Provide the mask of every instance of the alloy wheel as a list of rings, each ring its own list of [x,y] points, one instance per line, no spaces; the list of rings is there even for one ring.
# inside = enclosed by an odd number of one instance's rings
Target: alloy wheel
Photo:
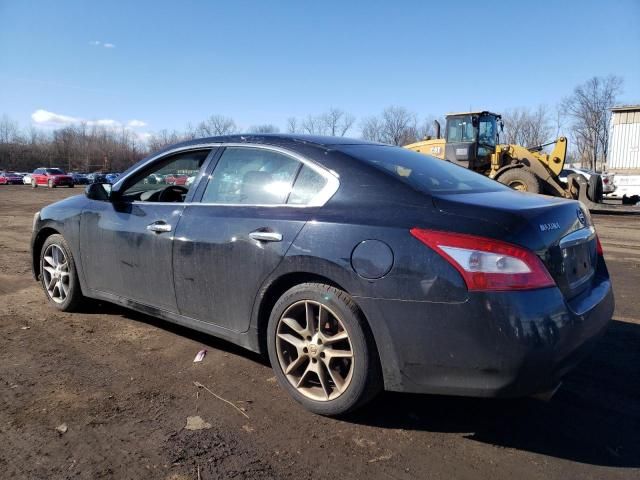
[[[318,401],[332,401],[346,391],[352,379],[354,367],[354,357],[351,342],[343,323],[338,316],[324,305],[310,300],[302,300],[291,305],[285,310],[278,323],[276,334],[276,350],[280,366],[287,379],[296,390],[306,397]]]
[[[51,244],[46,248],[43,258],[42,272],[44,285],[49,296],[55,303],[63,303],[67,298],[69,294],[70,286],[69,263],[63,249],[59,245]]]

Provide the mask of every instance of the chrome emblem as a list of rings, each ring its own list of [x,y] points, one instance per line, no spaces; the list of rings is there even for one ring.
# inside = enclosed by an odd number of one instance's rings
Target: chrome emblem
[[[553,222],[549,223],[539,224],[539,227],[542,232],[553,230],[556,230],[561,228],[559,222]]]
[[[586,218],[583,211],[581,209],[577,209],[577,217],[579,221],[582,225],[585,225],[586,223]]]

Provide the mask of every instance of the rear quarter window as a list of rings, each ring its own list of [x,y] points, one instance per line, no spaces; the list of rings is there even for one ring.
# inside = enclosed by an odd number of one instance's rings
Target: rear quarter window
[[[509,188],[480,174],[446,161],[399,147],[379,145],[351,145],[340,148],[343,152],[361,161],[374,167],[419,191],[430,194],[469,193],[478,193],[504,190]]]

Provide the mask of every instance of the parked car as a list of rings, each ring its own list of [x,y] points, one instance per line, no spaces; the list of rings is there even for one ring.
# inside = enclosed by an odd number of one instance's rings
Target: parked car
[[[165,183],[169,185],[178,185],[185,186],[188,180],[188,176],[185,174],[173,174],[165,177]]]
[[[160,174],[154,173],[151,174],[144,178],[143,182],[149,184],[160,184],[165,183],[164,180],[164,176]]]
[[[71,312],[89,298],[112,302],[226,339],[249,349],[268,354],[278,382],[296,400],[313,412],[332,416],[354,410],[381,390],[479,396],[521,396],[550,391],[586,354],[610,322],[615,302],[601,246],[589,213],[576,201],[518,192],[467,169],[402,148],[351,139],[288,135],[218,137],[187,142],[145,159],[126,171],[114,185],[91,184],[83,196],[74,196],[48,206],[36,214],[31,245],[34,275],[41,283],[51,306]],[[187,167],[200,172],[191,186],[145,184],[150,173],[170,174]]]
[[[583,168],[565,167],[561,172],[559,176],[560,181],[566,184],[568,175],[573,173],[574,174],[578,174],[584,177],[588,183],[591,178],[596,172]],[[599,174],[602,180],[602,189],[603,194],[609,194],[613,192],[616,188],[613,180],[614,175],[604,172]]]
[[[106,174],[105,177],[106,182],[110,184],[114,184],[117,180],[120,174],[118,173],[111,172]]]
[[[23,184],[28,185],[30,185],[32,180],[31,174],[28,173],[22,177]]]
[[[23,183],[21,176],[13,172],[0,172],[0,185],[10,185],[8,184],[17,185],[22,185]]]
[[[70,188],[74,187],[73,177],[64,173],[64,171],[58,168],[37,168],[31,175],[31,186],[35,188],[40,185],[48,186],[50,188],[54,188],[60,186],[66,186]]]
[[[81,173],[77,172],[75,172],[70,175],[74,178],[73,179],[75,185],[86,185],[92,182],[89,179],[86,174]]]

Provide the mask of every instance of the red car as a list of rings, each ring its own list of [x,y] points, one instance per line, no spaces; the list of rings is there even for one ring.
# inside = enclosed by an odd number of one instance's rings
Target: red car
[[[169,185],[176,185],[185,186],[189,177],[185,174],[174,174],[172,175],[168,175],[165,179],[165,183]]]
[[[65,174],[60,168],[37,168],[31,175],[32,178],[31,185],[34,189],[39,185],[47,186],[50,188],[54,188],[60,186],[66,186],[70,188],[74,188],[74,181],[72,176]]]
[[[0,172],[0,185],[7,185],[12,184],[16,185],[19,184],[23,184],[22,177],[12,172]]]

